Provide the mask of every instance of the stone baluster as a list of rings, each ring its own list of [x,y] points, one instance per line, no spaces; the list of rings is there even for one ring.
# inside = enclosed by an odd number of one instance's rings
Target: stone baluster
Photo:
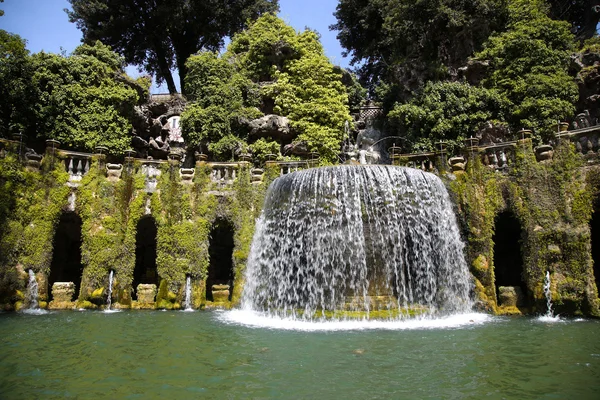
[[[74,168],[73,162],[73,158],[69,157],[68,160],[68,166],[67,171],[70,176],[73,176],[74,174],[73,166]]]

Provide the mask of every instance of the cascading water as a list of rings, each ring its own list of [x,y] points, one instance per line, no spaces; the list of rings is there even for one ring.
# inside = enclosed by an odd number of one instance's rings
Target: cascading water
[[[39,307],[39,302],[38,285],[35,274],[31,269],[28,270],[29,278],[25,302],[25,308],[31,310],[37,310]]]
[[[188,311],[192,311],[193,310],[192,305],[192,293],[191,280],[191,276],[188,275],[186,279],[185,293],[184,304],[184,310]]]
[[[410,168],[386,166],[336,166],[300,171],[276,179],[269,188],[262,213],[258,220],[246,271],[246,278],[241,307],[271,316],[309,320],[333,318],[380,317],[399,319],[415,315],[435,315],[467,312],[472,308],[469,294],[471,285],[458,228],[447,191],[441,180],[434,175]]]
[[[109,273],[109,284],[107,293],[107,297],[106,310],[109,311],[111,310],[112,300],[112,290],[113,286],[114,270],[111,269]]]
[[[547,310],[545,316],[546,317],[553,318],[554,316],[552,306],[552,299],[551,286],[550,273],[551,272],[547,271],[545,276],[544,283],[544,293],[546,298],[547,306]]]

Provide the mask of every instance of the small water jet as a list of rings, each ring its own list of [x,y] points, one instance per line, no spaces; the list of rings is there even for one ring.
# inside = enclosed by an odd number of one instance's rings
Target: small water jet
[[[410,168],[383,166],[340,166],[312,169],[294,173],[276,179],[268,190],[263,211],[258,221],[247,266],[242,303],[244,309],[258,312],[265,316],[306,320],[375,318],[392,320],[467,312],[472,308],[469,293],[471,284],[457,225],[448,194],[442,181],[434,175]]]
[[[544,281],[544,292],[546,299],[547,306],[547,310],[545,316],[546,317],[550,318],[554,318],[554,316],[552,306],[552,300],[551,285],[550,272],[546,270],[546,273]]]
[[[109,272],[108,287],[107,296],[106,307],[106,311],[111,311],[112,299],[113,277],[114,279],[114,270],[111,269]]]
[[[193,311],[192,304],[192,292],[191,277],[189,274],[186,278],[185,294],[184,301],[184,310],[187,311]]]
[[[35,274],[32,269],[28,269],[29,278],[25,300],[25,304],[24,305],[26,309],[31,310],[39,310],[39,300],[38,285]]]

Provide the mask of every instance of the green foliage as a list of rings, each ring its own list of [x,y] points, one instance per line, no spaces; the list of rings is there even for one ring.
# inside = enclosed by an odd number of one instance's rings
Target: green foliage
[[[597,0],[547,0],[550,7],[550,16],[554,19],[568,21],[571,25],[572,30],[580,41],[592,37],[597,31],[597,26],[600,20],[600,12]]]
[[[255,138],[248,138],[247,121],[261,117],[263,112],[289,117],[296,140],[306,142],[310,151],[318,151],[324,159],[330,162],[336,160],[344,122],[350,120],[347,104],[349,91],[359,96],[355,81],[350,80],[348,88],[342,81],[342,71],[331,64],[325,56],[317,34],[308,30],[298,35],[294,29],[272,14],[266,14],[257,20],[249,29],[234,36],[225,54],[220,58],[216,53],[206,52],[190,57],[187,66],[189,72],[186,84],[193,101],[182,115],[182,134],[188,143],[205,147],[218,159],[224,160],[231,159],[233,153],[243,151]],[[266,151],[278,154],[281,143],[261,138],[252,148],[256,153],[257,158],[262,160]]]
[[[459,82],[429,82],[422,91],[409,102],[404,104],[397,104],[388,115],[390,124],[395,134],[404,137],[408,142],[405,151],[434,151],[435,143],[442,140],[448,142],[450,154],[455,154],[463,145],[463,140],[476,134],[481,125],[487,121],[503,119],[503,111],[507,105],[506,100],[495,90],[482,88]]]
[[[18,271],[32,270],[37,273],[48,274],[51,262],[54,231],[67,200],[70,190],[65,184],[69,176],[62,170],[62,164],[51,157],[46,157],[42,166],[42,173],[24,170],[20,161],[13,155],[9,154],[0,160],[0,218],[0,301],[9,301],[14,289],[24,289],[24,282]]]
[[[577,100],[578,95],[577,86],[567,72],[569,57],[574,48],[574,40],[567,23],[550,19],[547,15],[547,6],[543,0],[510,0],[509,5],[509,21],[505,32],[490,37],[483,50],[474,57],[478,59],[490,61],[490,70],[483,83],[485,87],[496,89],[500,94],[508,99],[511,103],[507,117],[508,122],[516,129],[523,127],[534,129],[538,134],[543,133],[558,119],[564,120],[571,116],[574,111],[573,103]]]
[[[130,146],[131,117],[133,110],[139,99],[137,91],[121,80],[126,79],[122,70],[123,60],[100,42],[96,42],[93,46],[83,45],[79,47],[68,57],[54,54],[40,53],[33,56],[34,69],[33,81],[39,92],[39,97],[36,105],[38,118],[38,133],[44,137],[59,140],[63,146],[91,152],[96,145],[105,145],[112,153],[120,154]]]
[[[506,0],[422,0],[418,1],[408,0],[340,0],[335,13],[338,22],[330,28],[339,31],[337,37],[341,44],[352,57],[352,64],[360,63],[359,74],[372,90],[383,81],[397,89],[389,93],[395,100],[405,100],[410,96],[410,92],[420,87],[428,80],[437,80],[447,78],[450,72],[463,65],[473,52],[479,50],[490,33],[502,26],[506,17]]]
[[[176,93],[175,83],[171,74],[171,69],[178,69],[183,93],[187,93],[183,84],[187,71],[185,63],[189,56],[201,50],[217,50],[222,46],[224,37],[230,36],[246,27],[249,22],[265,12],[278,10],[278,0],[232,0],[225,2],[218,0],[122,0],[117,2],[110,0],[69,0],[73,11],[67,10],[71,22],[75,22],[78,28],[82,30],[85,42],[90,43],[99,40],[113,47],[118,53],[123,55],[128,63],[143,66],[146,71],[156,76],[159,83],[166,82],[171,93]]]
[[[262,164],[267,160],[267,154],[277,155],[280,150],[280,144],[274,141],[269,141],[263,138],[260,138],[250,146],[253,156],[255,161],[257,161]]]
[[[16,132],[23,131],[31,136],[35,133],[33,106],[36,98],[36,91],[32,82],[33,66],[29,52],[25,47],[25,40],[19,36],[0,30],[0,72],[0,107],[0,137],[10,137],[10,131]]]

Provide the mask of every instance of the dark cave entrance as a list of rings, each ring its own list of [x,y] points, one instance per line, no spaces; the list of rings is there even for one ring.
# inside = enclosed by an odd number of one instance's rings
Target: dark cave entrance
[[[590,222],[591,238],[591,245],[593,264],[593,269],[595,280],[596,286],[600,291],[600,197],[596,197],[594,204],[594,211]]]
[[[229,300],[231,300],[231,295],[233,288],[233,277],[234,279],[233,269],[234,230],[232,224],[228,221],[224,219],[217,219],[214,223],[210,232],[209,247],[209,255],[210,261],[208,271],[208,276],[206,282],[206,299],[213,302],[212,285],[229,285]]]
[[[49,281],[49,299],[52,300],[52,287],[55,282],[73,282],[75,291],[74,294],[74,299],[78,297],[83,267],[81,259],[82,231],[82,222],[80,217],[74,212],[63,212],[60,217],[53,241],[53,253],[50,270]]]
[[[521,225],[519,221],[512,212],[505,211],[497,215],[495,222],[495,231],[493,236],[494,246],[494,267],[496,292],[499,293],[499,286],[507,286],[520,287],[524,295],[526,292],[526,286],[523,280],[523,260],[520,242],[522,234]]]
[[[158,277],[156,261],[157,226],[154,217],[147,216],[140,219],[137,225],[136,238],[136,259],[132,285],[133,291],[133,295],[132,299],[137,300],[137,286],[140,284],[154,284],[158,286]]]

